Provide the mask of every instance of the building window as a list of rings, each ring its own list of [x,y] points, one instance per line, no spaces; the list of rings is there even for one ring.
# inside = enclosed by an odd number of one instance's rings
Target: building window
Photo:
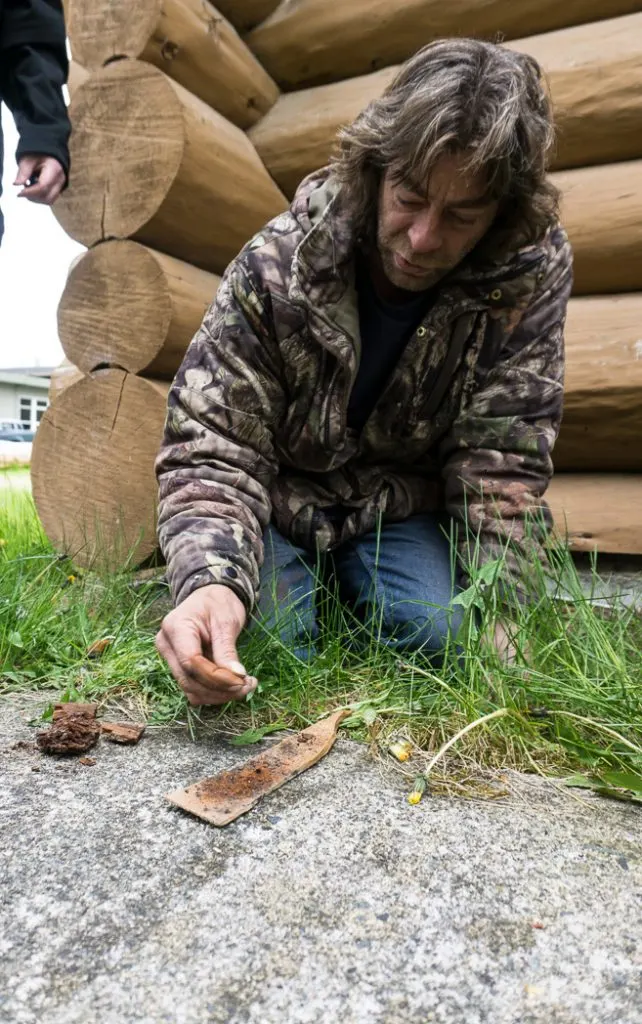
[[[43,415],[49,404],[48,399],[44,398],[37,398],[34,396],[23,396],[19,398],[19,418],[25,429],[35,431],[42,418]]]

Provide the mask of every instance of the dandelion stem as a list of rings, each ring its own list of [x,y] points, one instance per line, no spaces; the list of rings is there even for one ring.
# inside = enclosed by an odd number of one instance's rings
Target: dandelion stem
[[[492,720],[504,717],[510,713],[510,709],[506,708],[502,708],[497,710],[474,721],[463,728],[441,747],[431,760],[423,775],[427,777],[437,762],[456,742],[473,729]]]

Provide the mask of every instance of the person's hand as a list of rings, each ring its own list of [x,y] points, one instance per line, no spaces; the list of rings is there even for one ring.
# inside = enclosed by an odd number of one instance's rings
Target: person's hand
[[[513,664],[516,659],[516,651],[515,646],[504,623],[500,621],[496,621],[492,638],[492,642],[502,662],[506,664]]]
[[[239,700],[255,689],[258,680],[249,676],[239,660],[236,648],[237,639],[245,624],[246,612],[242,602],[230,588],[214,584],[197,589],[165,617],[156,639],[156,646],[192,705],[220,705],[232,700]]]
[[[513,665],[517,659],[517,650],[515,639],[517,628],[511,623],[505,621],[497,620],[493,629],[488,631],[485,637],[485,641],[494,647],[501,661],[507,665]],[[529,644],[520,650],[527,663],[530,662],[531,654]]]
[[[63,167],[56,158],[40,154],[28,154],[21,157],[18,166],[18,172],[13,185],[24,186],[18,195],[38,204],[52,205],[58,197],[65,185],[66,175]],[[38,179],[32,184],[27,186],[27,182],[34,177]]]

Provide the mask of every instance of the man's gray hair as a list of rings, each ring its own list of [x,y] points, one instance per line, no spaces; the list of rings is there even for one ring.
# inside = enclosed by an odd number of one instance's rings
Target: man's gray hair
[[[436,162],[443,154],[469,153],[468,170],[485,174],[489,197],[501,202],[495,224],[478,248],[485,257],[498,258],[517,247],[538,241],[557,216],[560,193],[546,178],[547,161],[555,138],[551,107],[538,63],[531,57],[491,43],[466,38],[441,40],[425,46],[403,65],[391,85],[339,134],[339,149],[333,160],[333,170],[342,186],[342,191],[356,219],[357,230],[370,241],[374,237],[378,191],[383,174],[389,169],[394,180],[413,184],[421,191],[425,190]]]

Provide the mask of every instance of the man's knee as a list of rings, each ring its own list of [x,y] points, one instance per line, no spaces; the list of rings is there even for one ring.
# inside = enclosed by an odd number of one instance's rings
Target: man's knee
[[[316,618],[316,574],[304,552],[293,545],[270,525],[264,537],[265,559],[261,572],[259,598],[252,624],[254,628],[260,627],[278,636],[283,646],[301,660],[308,661],[314,655],[314,643],[318,636],[318,628]]]

